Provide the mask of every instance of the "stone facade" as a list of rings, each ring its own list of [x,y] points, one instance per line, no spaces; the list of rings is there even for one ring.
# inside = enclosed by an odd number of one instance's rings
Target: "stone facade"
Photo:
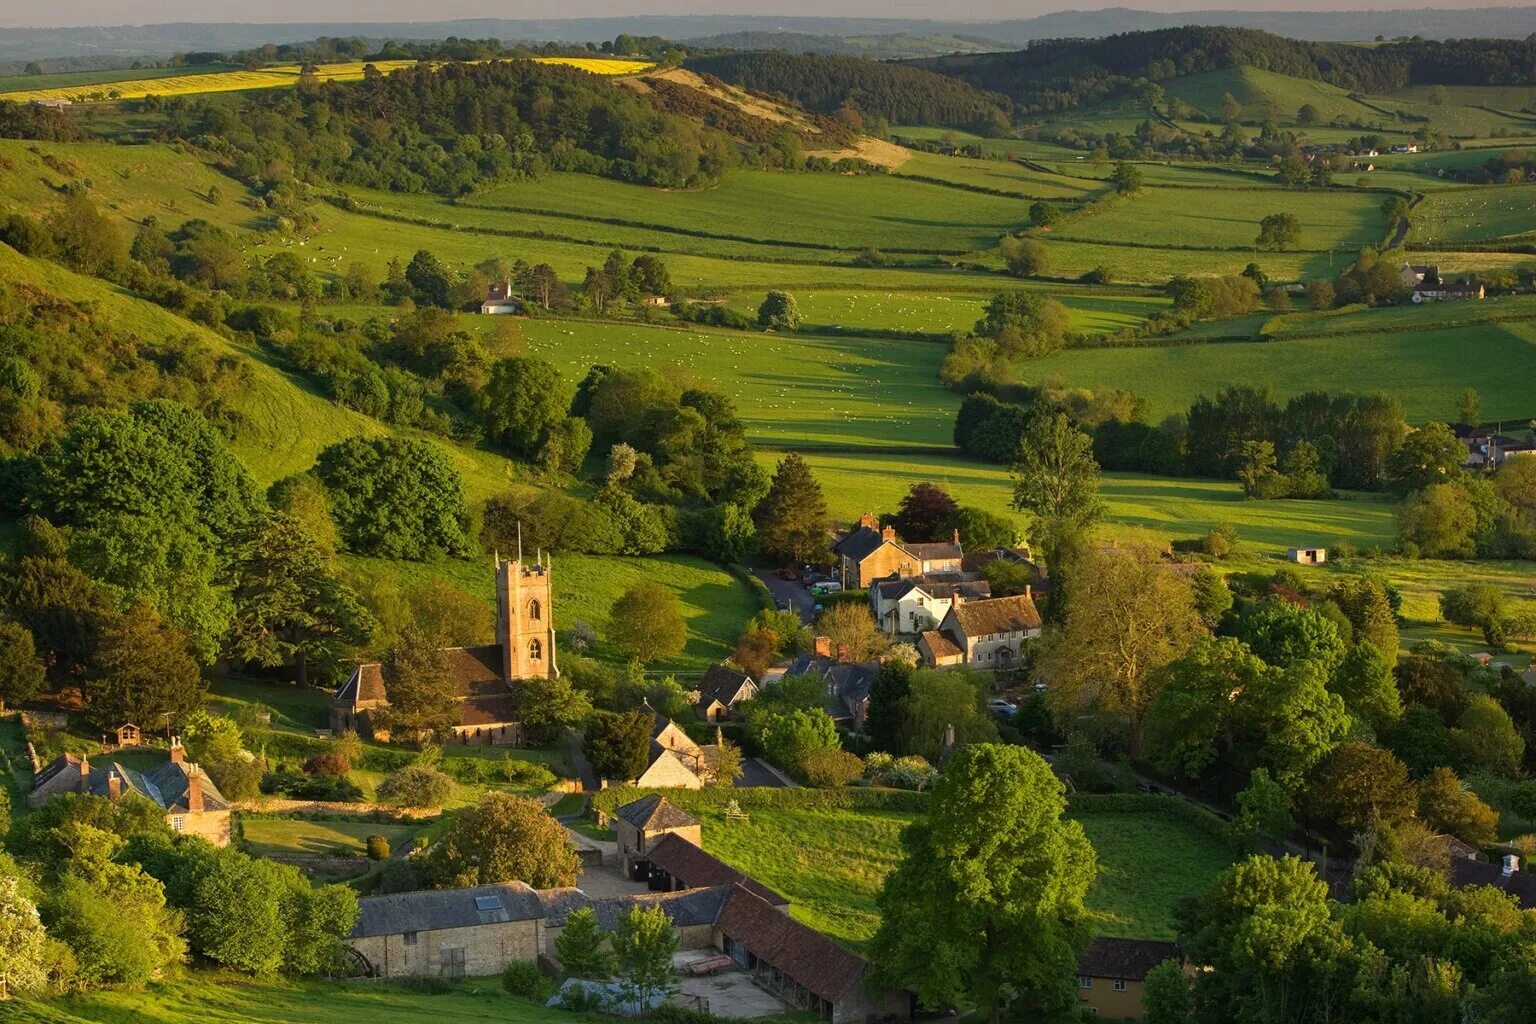
[[[550,567],[541,562],[531,566],[520,561],[498,561],[496,569],[496,643],[502,648],[502,677],[504,681],[528,678],[543,678],[559,673],[556,666]]]
[[[543,947],[543,920],[519,920],[454,928],[404,932],[351,938],[348,943],[366,958],[378,977],[389,978],[443,976],[488,976],[498,974],[513,960],[534,960]]]

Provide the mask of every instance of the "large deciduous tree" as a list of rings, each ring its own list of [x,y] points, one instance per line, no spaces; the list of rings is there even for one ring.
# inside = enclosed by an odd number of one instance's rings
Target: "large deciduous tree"
[[[681,653],[686,643],[687,628],[676,593],[654,582],[642,581],[629,587],[614,603],[610,610],[607,638],[623,652],[643,663],[667,660]]]
[[[1081,543],[1086,530],[1102,516],[1104,510],[1098,495],[1099,466],[1094,457],[1091,438],[1073,425],[1065,413],[1038,409],[1029,416],[1013,467],[1015,487],[1011,506],[1032,516],[1031,537],[1039,544],[1051,573],[1057,572]]]
[[[538,453],[554,427],[565,419],[573,391],[552,363],[536,357],[514,356],[498,361],[492,368],[490,378],[480,396],[481,415],[488,434],[512,451],[528,458]]]
[[[949,539],[943,535],[958,510],[955,500],[941,486],[924,481],[912,485],[907,494],[902,497],[893,524],[899,536],[907,542],[931,542]]]
[[[142,600],[105,627],[89,665],[86,689],[89,717],[99,726],[110,728],[125,723],[136,723],[149,730],[168,721],[177,722],[199,709],[206,686],[188,649],[185,635],[163,622],[154,606]]]
[[[887,984],[914,987],[923,1006],[975,1005],[995,1021],[1010,998],[1023,1006],[1065,1010],[1073,1006],[1077,956],[1088,938],[1089,925],[1083,901],[1097,871],[1097,858],[1080,825],[1062,818],[1065,805],[1062,785],[1039,755],[1020,747],[981,744],[961,748],[946,768],[930,796],[928,816],[911,824],[902,835],[903,861],[886,880],[878,901],[882,919],[871,948],[879,978]]]
[[[1197,612],[1189,583],[1163,565],[1155,550],[1128,548],[1087,552],[1080,556],[1073,571],[1073,588],[1063,620],[1046,641],[1041,668],[1050,685],[1047,694],[1055,714],[1065,724],[1083,712],[1118,723],[1134,757],[1141,754],[1144,725],[1160,685],[1159,671],[1184,652],[1206,629]]]
[[[539,890],[574,885],[579,871],[578,858],[563,827],[550,816],[539,802],[506,793],[488,792],[473,806],[455,816],[444,835],[428,849],[426,869],[428,877],[439,887],[471,886],[519,880]]]
[[[459,473],[437,445],[413,439],[353,437],[333,445],[319,453],[315,473],[326,486],[333,513],[345,545],[356,553],[395,558],[424,559],[436,553],[461,554],[468,550],[468,510]]]
[[[391,730],[407,737],[442,734],[458,722],[460,711],[456,692],[446,664],[434,639],[414,627],[407,627],[389,652],[382,667],[388,701],[387,717]]]

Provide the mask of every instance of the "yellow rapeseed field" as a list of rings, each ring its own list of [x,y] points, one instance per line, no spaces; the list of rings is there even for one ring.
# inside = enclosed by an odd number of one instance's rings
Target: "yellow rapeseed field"
[[[301,70],[298,64],[272,66],[252,71],[230,71],[125,81],[98,85],[49,88],[6,93],[1,98],[22,102],[34,100],[64,100],[77,103],[162,96],[188,95],[288,87],[297,84]],[[618,75],[635,74],[652,66],[650,62],[630,60],[591,58],[542,57],[534,59],[539,63],[566,65],[599,75]],[[320,65],[316,77],[321,81],[357,81],[362,79],[367,61]],[[416,65],[416,60],[370,62],[384,74]]]

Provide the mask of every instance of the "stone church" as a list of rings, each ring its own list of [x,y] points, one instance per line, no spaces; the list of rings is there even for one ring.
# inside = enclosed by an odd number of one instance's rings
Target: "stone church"
[[[452,741],[467,744],[521,744],[523,731],[513,711],[509,693],[516,680],[557,675],[550,564],[541,556],[535,564],[503,559],[494,558],[496,589],[496,642],[490,645],[449,648],[440,651],[460,705],[460,720],[452,729]],[[333,732],[355,731],[363,735],[387,740],[387,723],[380,711],[388,707],[387,684],[384,668],[379,662],[360,665],[336,691],[331,700],[330,723]]]

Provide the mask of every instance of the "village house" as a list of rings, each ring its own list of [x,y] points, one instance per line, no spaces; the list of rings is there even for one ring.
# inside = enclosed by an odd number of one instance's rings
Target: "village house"
[[[502,315],[519,313],[521,309],[521,301],[513,295],[511,281],[502,281],[489,284],[486,297],[480,308],[481,315]]]
[[[1152,969],[1165,961],[1182,959],[1180,948],[1173,942],[1138,939],[1095,937],[1079,956],[1078,979],[1078,1003],[1096,1017],[1111,1020],[1139,1020],[1144,1014],[1145,978]]]
[[[937,629],[922,632],[917,646],[925,664],[937,667],[961,665],[1001,670],[1008,669],[1016,663],[1025,641],[1041,636],[1042,622],[1031,595],[1027,594],[959,603],[951,608]]]
[[[654,719],[650,749],[650,760],[646,770],[632,783],[638,787],[702,789],[705,769],[705,750],[690,738],[676,723],[653,711]],[[646,703],[643,709],[651,710]]]
[[[1438,266],[1430,265],[1415,265],[1404,263],[1399,270],[1400,278],[1405,288],[1414,289],[1425,283],[1438,284],[1439,280]]]
[[[467,744],[518,745],[523,741],[523,730],[515,715],[509,693],[516,680],[557,675],[552,607],[551,568],[542,558],[532,566],[520,560],[506,561],[494,557],[497,606],[495,644],[440,650],[459,705],[459,719],[451,729],[451,741]],[[381,740],[389,739],[387,681],[384,667],[378,663],[361,664],[335,692],[330,705],[330,727],[335,734],[350,731]]]
[[[713,722],[731,718],[739,704],[755,697],[759,687],[747,673],[717,663],[711,665],[701,680],[695,710],[702,720]]]
[[[914,634],[936,628],[954,604],[991,597],[991,586],[987,581],[966,573],[940,573],[929,576],[877,581],[868,589],[871,609],[878,627],[887,634]]]
[[[814,653],[799,655],[784,669],[778,678],[816,676],[825,687],[824,709],[840,729],[862,733],[868,711],[870,686],[881,668],[878,661],[856,663],[832,658],[828,638],[818,637],[818,648]]]
[[[1521,440],[1507,435],[1491,432],[1480,427],[1470,427],[1457,423],[1452,429],[1467,451],[1464,468],[1480,470],[1495,470],[1509,458],[1521,456],[1536,455],[1536,443]]]
[[[881,527],[873,515],[865,514],[852,530],[834,542],[832,550],[837,559],[839,578],[843,590],[866,589],[878,580],[910,577],[961,571],[963,554],[957,532],[950,543],[905,543],[897,539],[894,527]]]
[[[486,976],[500,973],[511,961],[534,960],[542,950],[545,907],[537,892],[522,882],[511,882],[465,888],[397,893],[359,899],[359,916],[347,940],[360,973],[381,978]]]
[[[112,761],[105,761],[92,765],[88,758],[66,753],[53,760],[38,773],[25,803],[35,809],[57,796],[68,793],[88,793],[115,801],[129,795],[148,800],[160,808],[169,827],[175,832],[199,836],[219,846],[227,846],[231,841],[230,804],[198,765],[186,761],[184,748],[173,739],[167,763],[147,772],[139,772]]]
[[[1412,293],[1411,302],[1418,303],[1437,301],[1481,300],[1485,298],[1485,288],[1481,283],[1463,281],[1437,284],[1422,284]]]

